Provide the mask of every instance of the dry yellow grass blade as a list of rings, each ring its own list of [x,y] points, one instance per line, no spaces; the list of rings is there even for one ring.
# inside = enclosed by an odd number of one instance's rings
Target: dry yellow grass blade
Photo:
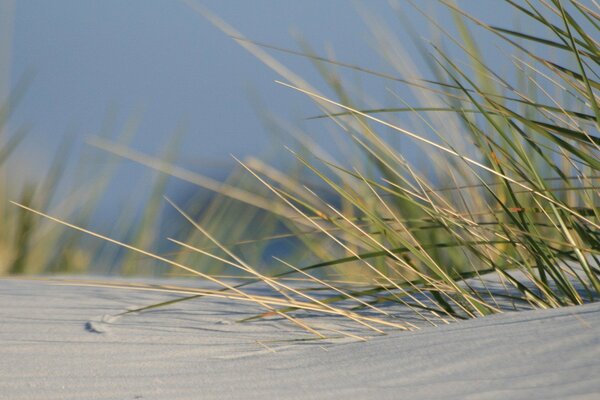
[[[449,148],[427,139],[419,135],[356,109],[345,105],[305,89],[289,84],[277,80],[276,83],[305,94],[312,98],[329,103],[350,112],[371,120],[394,130],[438,149],[446,153],[459,158],[466,162],[484,170],[496,176],[520,187],[526,191],[543,199],[596,228],[600,230],[600,225],[592,221],[573,209],[566,206],[549,197],[541,192],[528,186],[477,161],[466,156],[460,154]]]
[[[290,316],[275,309],[266,303],[232,286],[209,275],[203,273],[192,268],[139,248],[72,224],[60,219],[41,212],[19,203],[11,201],[11,203],[21,208],[70,228],[128,249],[152,258],[166,263],[174,267],[182,269],[232,291],[236,293],[240,296],[256,303],[268,309],[269,311],[279,315],[321,338],[324,338],[324,336],[306,324]]]
[[[270,212],[286,218],[292,218],[288,210],[281,206],[275,205],[268,199],[256,194],[188,170],[164,161],[158,158],[147,155],[122,145],[117,144],[97,137],[92,137],[88,139],[88,143],[98,148],[132,161],[144,166],[220,194],[250,205]]]
[[[373,272],[379,276],[392,287],[415,301],[420,302],[413,295],[388,276],[383,273],[366,260],[360,257],[358,253],[357,253],[333,235],[284,197],[267,182],[258,175],[241,161],[234,157],[235,159],[264,185],[268,188],[279,198],[317,228],[321,230],[326,235],[336,243],[369,268]],[[393,292],[389,292],[399,302],[413,311],[418,315],[421,315],[420,311],[408,303],[400,296]]]

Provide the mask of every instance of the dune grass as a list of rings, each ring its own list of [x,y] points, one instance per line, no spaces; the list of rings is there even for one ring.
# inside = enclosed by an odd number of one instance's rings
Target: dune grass
[[[188,296],[148,307],[152,308],[209,295],[256,303],[265,310],[255,318],[279,316],[322,338],[324,334],[301,317],[321,312],[349,318],[375,334],[393,328],[409,330],[516,309],[564,307],[597,300],[600,293],[600,133],[599,91],[600,85],[600,8],[575,1],[514,2],[507,0],[503,3],[530,24],[544,28],[545,36],[533,35],[526,29],[490,26],[450,2],[440,1],[455,16],[454,34],[430,20],[444,39],[430,44],[415,38],[415,44],[430,69],[428,76],[415,76],[415,67],[409,62],[415,55],[403,54],[396,38],[378,24],[370,25],[377,45],[397,74],[382,73],[318,55],[305,45],[303,51],[292,51],[250,41],[219,18],[190,2],[191,6],[280,75],[279,84],[312,100],[319,110],[313,118],[331,118],[346,137],[347,155],[340,163],[308,136],[296,135],[296,148],[288,150],[302,171],[301,175],[279,170],[257,160],[237,160],[246,174],[233,182],[219,183],[111,143],[96,141],[98,146],[151,168],[218,192],[207,219],[199,219],[170,200],[166,199],[194,229],[191,236],[169,239],[183,251],[173,258],[147,251],[144,242],[129,244],[93,232],[31,206],[27,197],[18,202],[20,207],[212,282],[216,289],[164,288]],[[396,104],[368,108],[339,70],[348,70],[411,88],[414,100],[406,101],[390,88]],[[251,226],[255,237],[242,245],[262,246],[277,238],[293,238],[295,249],[289,259],[275,258],[282,271],[276,274],[261,266],[262,258],[247,259],[233,230]],[[304,57],[312,61],[330,87],[318,90],[283,65],[270,52]],[[503,74],[484,60],[490,46],[499,46],[513,70]],[[209,270],[197,266],[201,258],[237,272],[238,283],[217,276],[223,269]],[[488,33],[499,43],[482,42],[477,36]],[[410,311],[408,317],[395,315],[394,306]],[[255,217],[271,216],[257,228]],[[411,143],[411,147],[396,146],[398,138]],[[263,287],[260,293],[248,289],[254,286]],[[254,215],[248,207],[262,211]]]

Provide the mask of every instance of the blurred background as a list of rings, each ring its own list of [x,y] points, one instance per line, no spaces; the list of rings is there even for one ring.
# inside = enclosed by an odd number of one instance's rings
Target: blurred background
[[[3,123],[4,138],[27,132],[2,165],[6,198],[22,200],[67,217],[87,202],[82,200],[68,207],[68,200],[94,172],[113,168],[100,193],[95,193],[93,210],[84,220],[86,226],[109,234],[120,222],[123,240],[142,234],[128,229],[143,220],[145,211],[152,210],[153,227],[171,233],[180,228],[162,201],[153,207],[148,205],[150,197],[164,194],[185,205],[203,189],[177,179],[163,177],[158,185],[156,171],[98,147],[98,143],[123,143],[126,148],[223,182],[237,165],[230,155],[242,158],[253,156],[284,169],[290,157],[283,145],[295,146],[286,133],[297,127],[335,155],[339,144],[329,136],[334,124],[325,120],[308,120],[321,112],[305,96],[273,82],[280,77],[183,2],[151,0],[18,0],[0,0],[0,96],[12,111]],[[396,74],[383,53],[393,50],[373,46],[373,37],[382,26],[396,34],[409,54],[414,48],[405,31],[412,29],[425,41],[440,35],[409,2],[322,0],[293,1],[269,0],[237,1],[198,1],[251,40],[287,49],[306,52],[308,44],[318,54],[391,75]],[[399,94],[409,101],[411,93],[402,86],[347,70],[339,71],[355,83],[356,93],[364,93],[364,106],[384,105]],[[308,59],[276,51],[270,53],[309,82],[328,94],[321,76]],[[459,1],[460,5],[491,23],[514,25],[508,6],[497,9],[492,1]],[[452,16],[435,1],[418,2],[420,8],[451,31]],[[34,192],[45,179],[47,201],[36,203]],[[104,262],[93,273],[118,272],[114,262]],[[25,217],[16,217],[15,227],[21,235]],[[17,211],[9,205],[3,205],[6,215]],[[60,257],[53,261],[58,272],[62,270]],[[27,246],[42,243],[43,234]],[[78,265],[92,263],[89,257],[79,261]],[[491,58],[498,49],[487,49]],[[419,71],[423,66],[415,59],[415,65]],[[200,202],[211,199],[200,194]],[[118,250],[112,257],[123,257]],[[49,272],[47,267],[34,273]]]

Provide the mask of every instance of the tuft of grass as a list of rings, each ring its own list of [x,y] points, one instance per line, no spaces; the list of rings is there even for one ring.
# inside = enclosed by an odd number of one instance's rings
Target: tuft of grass
[[[255,318],[282,317],[320,338],[327,336],[317,324],[300,317],[322,313],[352,320],[374,335],[393,328],[409,330],[513,310],[564,307],[598,300],[600,293],[600,112],[598,92],[600,88],[600,10],[577,1],[503,2],[528,22],[544,30],[545,36],[513,28],[491,26],[449,1],[440,1],[455,18],[454,34],[431,18],[430,24],[444,39],[430,43],[414,39],[430,75],[416,76],[417,67],[408,62],[417,55],[404,53],[396,37],[376,22],[370,25],[376,44],[398,75],[385,74],[318,55],[305,45],[303,51],[292,51],[250,41],[219,18],[193,3],[188,4],[281,76],[280,85],[310,98],[320,110],[317,118],[331,118],[345,136],[343,161],[337,161],[306,135],[293,133],[299,148],[288,149],[303,174],[286,173],[257,160],[237,161],[247,175],[221,184],[165,163],[104,142],[100,145],[127,158],[217,192],[219,196],[210,206],[212,219],[197,218],[169,199],[171,205],[194,230],[191,235],[170,240],[183,251],[173,259],[145,250],[146,241],[131,245],[93,232],[59,218],[35,210],[28,195],[19,202],[20,209],[32,212],[209,281],[216,289],[167,289],[187,296],[180,299],[145,307],[134,312],[210,295],[255,303],[263,309]],[[395,104],[368,107],[339,69],[348,70],[411,88],[414,100],[407,101],[391,89]],[[249,242],[256,245],[283,236],[294,238],[294,258],[274,258],[282,272],[266,273],[262,259],[247,260],[237,239],[248,233],[247,225],[256,237]],[[274,58],[269,51],[305,57],[312,61],[329,87],[319,91]],[[235,283],[202,269],[199,259],[208,259],[235,272],[241,283]],[[501,73],[484,56],[496,45],[514,68],[508,73]],[[240,202],[262,210],[260,216],[239,207]],[[496,44],[478,39],[487,33],[498,40]],[[27,228],[33,219],[22,214],[22,228]]]
[[[151,269],[139,269],[139,260],[129,258],[110,251],[105,243],[91,241],[72,231],[36,218],[31,213],[16,209],[10,203],[11,198],[29,207],[63,215],[79,225],[98,224],[98,208],[117,171],[119,164],[117,159],[109,153],[90,150],[82,152],[79,160],[72,159],[71,152],[75,145],[72,134],[64,136],[50,165],[41,179],[21,182],[23,175],[15,172],[20,168],[26,167],[27,159],[15,159],[20,145],[32,128],[26,125],[14,128],[9,123],[13,112],[26,94],[28,85],[33,81],[33,74],[27,72],[0,106],[0,214],[3,222],[0,231],[0,275],[34,275],[96,273],[111,273],[107,266],[121,264],[121,275],[153,273]],[[140,217],[125,205],[112,234],[124,237],[130,237],[133,241],[154,246],[157,242],[153,225],[158,208],[157,201],[147,201],[145,214]],[[122,132],[117,134],[121,146],[128,142],[136,133],[140,115],[134,115],[124,125]],[[105,140],[114,134],[116,115],[111,109],[99,134]],[[164,188],[166,176],[162,174],[152,183],[159,202]],[[176,144],[174,139],[170,151],[174,151]]]

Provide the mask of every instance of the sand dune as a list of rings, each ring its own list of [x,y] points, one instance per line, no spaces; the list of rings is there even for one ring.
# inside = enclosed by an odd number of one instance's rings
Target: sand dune
[[[554,310],[515,312],[413,332],[396,332],[361,342],[343,338],[331,331],[332,339],[312,341],[308,334],[285,322],[272,320],[240,324],[234,321],[261,311],[255,305],[205,298],[117,318],[113,316],[126,309],[178,297],[174,295],[109,288],[58,286],[37,281],[4,279],[0,285],[0,399],[295,399],[373,398],[384,399],[568,399],[600,399],[600,303]],[[322,329],[332,328],[352,332],[355,328],[347,321],[330,317],[315,317],[311,321]]]

